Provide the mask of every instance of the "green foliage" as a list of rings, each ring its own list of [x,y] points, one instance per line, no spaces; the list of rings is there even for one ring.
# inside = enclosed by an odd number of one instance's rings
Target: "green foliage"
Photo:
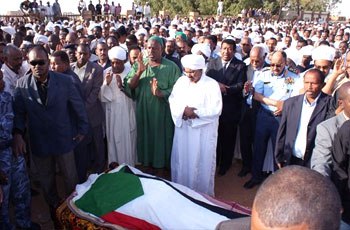
[[[281,8],[288,5],[290,9],[297,10],[298,8],[302,10],[325,11],[327,6],[331,7],[343,0],[224,0],[224,15],[236,15],[240,13],[242,9],[257,8],[255,9],[263,7],[266,10],[270,11],[274,15],[278,14]],[[161,10],[166,10],[170,12],[172,16],[178,14],[183,16],[188,15],[189,12],[194,11],[198,11],[202,15],[215,15],[216,13],[218,0],[149,0],[135,0],[135,2],[139,2],[143,5],[148,1],[152,7],[152,11],[155,13]]]

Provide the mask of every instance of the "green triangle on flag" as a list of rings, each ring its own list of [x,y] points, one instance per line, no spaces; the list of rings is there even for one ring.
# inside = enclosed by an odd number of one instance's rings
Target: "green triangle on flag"
[[[124,171],[119,171],[114,173],[108,173],[100,175],[99,177],[87,192],[79,199],[75,203],[77,207],[84,211],[95,215],[99,217],[103,216],[103,215],[115,210],[134,199],[144,194],[140,180],[138,177],[132,174],[123,172]]]

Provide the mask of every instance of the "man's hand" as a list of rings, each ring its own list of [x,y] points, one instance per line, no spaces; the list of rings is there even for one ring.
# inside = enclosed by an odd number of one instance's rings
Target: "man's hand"
[[[337,58],[339,59],[335,60],[334,69],[334,73],[336,73],[336,77],[344,73],[345,73],[345,69],[343,65],[344,63],[344,59],[342,58]]]
[[[283,167],[283,163],[277,163],[278,168],[281,169]]]
[[[277,109],[274,111],[274,115],[276,116],[280,116],[282,113],[283,105],[284,101],[277,101],[276,104]]]
[[[13,144],[13,153],[16,157],[20,155],[21,154],[26,153],[26,145],[24,140],[23,139],[22,135],[18,133],[16,133],[15,135],[14,133]]]
[[[159,97],[162,97],[163,96],[161,92],[158,88],[158,82],[156,78],[153,78],[150,82],[152,95]]]
[[[79,142],[83,140],[84,139],[84,135],[80,134],[76,135],[73,139],[74,141]]]
[[[243,90],[244,88],[244,91],[243,91],[245,95],[250,94],[248,93],[253,93],[253,89],[252,82],[248,80],[248,81],[245,82]]]
[[[122,88],[123,84],[121,78],[119,74],[116,74],[115,76],[117,83],[117,85],[119,89]]]
[[[143,58],[142,51],[138,56],[138,57],[136,61],[138,65],[137,74],[138,76],[142,76],[141,75],[147,68],[147,66],[148,64],[145,65],[143,62]]]
[[[184,111],[183,116],[185,120],[190,119],[192,119],[199,118],[197,114],[193,111],[197,110],[196,108],[192,107],[190,107],[186,106]]]
[[[220,89],[223,94],[226,94],[227,93],[227,89],[230,87],[226,85],[218,82]]]
[[[113,73],[110,71],[106,74],[106,81],[107,85],[111,85],[110,84],[112,80]]]

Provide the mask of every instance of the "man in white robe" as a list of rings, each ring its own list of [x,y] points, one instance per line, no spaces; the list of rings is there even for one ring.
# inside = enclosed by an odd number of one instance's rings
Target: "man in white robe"
[[[104,71],[104,81],[101,90],[101,100],[104,104],[106,119],[106,130],[108,149],[108,163],[117,162],[120,164],[124,163],[132,165],[135,165],[136,159],[136,128],[135,109],[134,102],[123,91],[122,83],[124,78],[131,69],[130,65],[126,63],[127,55],[123,48],[117,46],[108,51],[108,55],[112,65]]]
[[[216,150],[218,130],[218,120],[222,110],[222,98],[220,89],[218,83],[205,75],[204,71],[205,63],[203,56],[194,54],[184,56],[181,60],[184,70],[185,76],[180,77],[174,86],[171,94],[169,100],[172,117],[175,124],[175,131],[172,150],[171,161],[171,169],[172,181],[187,186],[196,191],[210,195],[214,195],[214,180],[216,165]]]

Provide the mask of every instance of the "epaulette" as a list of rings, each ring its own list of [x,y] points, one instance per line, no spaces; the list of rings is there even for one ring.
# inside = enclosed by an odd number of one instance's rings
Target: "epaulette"
[[[298,74],[298,70],[297,69],[292,67],[288,67],[288,71],[289,71],[295,74]]]
[[[265,72],[270,70],[270,67],[264,67],[261,71],[261,72]]]

